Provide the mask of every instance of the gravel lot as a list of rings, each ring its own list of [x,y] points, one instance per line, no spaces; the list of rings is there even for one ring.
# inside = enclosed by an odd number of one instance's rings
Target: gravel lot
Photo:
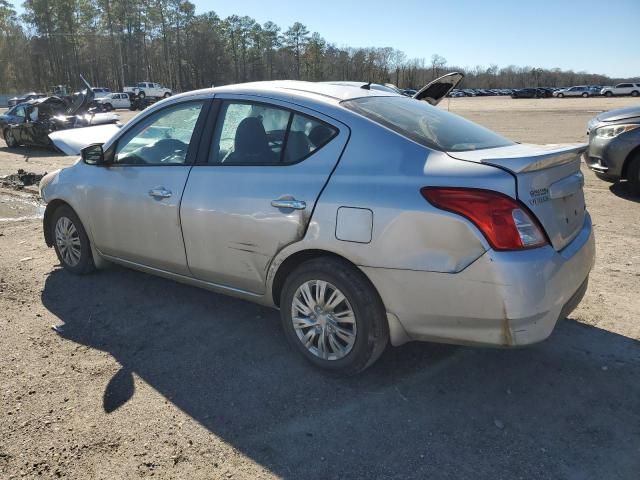
[[[139,273],[117,268],[84,277],[71,276],[59,268],[54,252],[44,246],[40,223],[37,211],[32,194],[0,189],[0,357],[0,478],[126,479],[152,476],[165,479],[270,478],[313,479],[354,478],[599,479],[637,479],[640,466],[640,198],[629,195],[623,186],[601,182],[585,169],[587,202],[596,228],[598,255],[588,293],[580,307],[544,343],[521,350],[492,350],[416,343],[389,349],[375,366],[356,378],[334,378],[307,365],[285,342],[276,311]],[[516,100],[488,97],[452,99],[442,106],[523,142],[553,143],[585,141],[585,122],[601,111],[638,103],[630,98]],[[0,176],[21,168],[41,173],[70,164],[74,159],[35,149],[8,150],[0,141]],[[51,325],[62,325],[60,334]]]

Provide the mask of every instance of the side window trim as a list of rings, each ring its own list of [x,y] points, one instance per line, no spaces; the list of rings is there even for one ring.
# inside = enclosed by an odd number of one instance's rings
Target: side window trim
[[[301,163],[324,147],[334,139],[340,135],[342,128],[335,123],[319,118],[315,115],[301,110],[297,110],[293,107],[284,105],[280,103],[272,103],[267,100],[256,99],[252,97],[248,98],[224,95],[213,99],[211,107],[208,114],[207,122],[204,129],[207,133],[202,135],[198,151],[198,156],[193,166],[222,167],[253,166],[274,167],[288,167]],[[209,163],[209,157],[213,148],[214,135],[219,121],[225,121],[221,118],[222,106],[225,102],[230,103],[258,104],[273,108],[277,108],[288,111],[290,114],[281,153],[281,161],[277,163],[267,164],[213,163]],[[315,150],[293,163],[284,163],[283,160],[291,125],[296,114],[326,125],[334,130],[335,134],[319,148]]]
[[[130,131],[136,128],[151,117],[163,111],[174,107],[178,105],[185,105],[191,103],[202,103],[201,111],[195,126],[193,132],[184,163],[180,164],[177,163],[164,165],[160,164],[124,164],[112,163],[108,166],[117,168],[134,167],[177,167],[190,166],[195,165],[201,145],[201,138],[209,136],[203,131],[206,126],[205,122],[210,115],[210,111],[213,99],[191,99],[170,104],[163,107],[142,118],[121,134],[115,142],[111,144],[105,153],[105,158],[113,158],[117,149],[121,139]]]

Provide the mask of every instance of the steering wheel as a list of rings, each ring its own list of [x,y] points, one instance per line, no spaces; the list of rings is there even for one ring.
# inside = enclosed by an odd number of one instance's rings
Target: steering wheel
[[[165,138],[167,139],[162,139],[145,148],[144,156],[150,154],[155,158],[160,158],[160,162],[165,163],[169,163],[177,157],[181,159],[180,163],[183,163],[186,157],[188,145],[179,140],[171,138]]]

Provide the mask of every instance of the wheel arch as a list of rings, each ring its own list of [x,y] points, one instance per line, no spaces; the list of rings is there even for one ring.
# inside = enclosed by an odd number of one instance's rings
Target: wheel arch
[[[319,249],[303,249],[295,252],[286,257],[276,268],[271,285],[271,295],[274,305],[280,307],[280,296],[286,279],[291,272],[295,270],[298,266],[307,261],[323,257],[328,257],[336,259],[346,263],[362,274],[370,284],[382,302],[380,295],[375,286],[364,272],[353,262],[339,254],[327,250]]]
[[[629,167],[633,159],[639,156],[640,156],[640,145],[638,145],[629,153],[625,159],[621,173],[621,178],[627,178],[627,175]]]
[[[60,207],[64,205],[68,206],[75,211],[71,205],[65,201],[60,199],[53,199],[46,206],[43,218],[43,230],[45,242],[48,247],[53,247],[53,239],[51,236],[51,220],[55,211]]]

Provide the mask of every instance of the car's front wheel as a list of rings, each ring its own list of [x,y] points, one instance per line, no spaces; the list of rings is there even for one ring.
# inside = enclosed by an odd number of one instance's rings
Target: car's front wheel
[[[612,183],[616,183],[618,179],[619,178],[606,174],[606,173],[594,171],[596,177],[601,180]]]
[[[583,99],[584,98],[586,98],[590,95],[589,94],[585,92],[585,93],[582,94]]]
[[[282,291],[280,305],[283,327],[288,340],[305,358],[318,367],[348,375],[358,374],[376,361],[388,343],[389,333],[385,309],[376,290],[362,272],[345,261],[329,257],[321,257],[302,264],[291,273],[286,280]]]
[[[560,93],[556,96],[559,98],[564,98],[564,94],[562,93]]]
[[[167,92],[164,94],[164,98],[167,98],[171,96],[171,93]]]
[[[14,148],[18,146],[18,143],[14,136],[13,132],[10,128],[6,128],[4,132],[4,138],[6,145],[10,148]]]
[[[634,193],[640,195],[640,153],[636,153],[630,160],[626,175],[629,189]]]
[[[612,97],[613,95],[614,94],[610,91],[606,91],[608,92],[605,92],[605,96],[608,97]]]
[[[50,222],[51,234],[53,241],[56,254],[62,266],[67,270],[75,274],[83,274],[91,272],[95,269],[89,240],[85,230],[80,220],[71,207],[64,205],[56,209]]]

